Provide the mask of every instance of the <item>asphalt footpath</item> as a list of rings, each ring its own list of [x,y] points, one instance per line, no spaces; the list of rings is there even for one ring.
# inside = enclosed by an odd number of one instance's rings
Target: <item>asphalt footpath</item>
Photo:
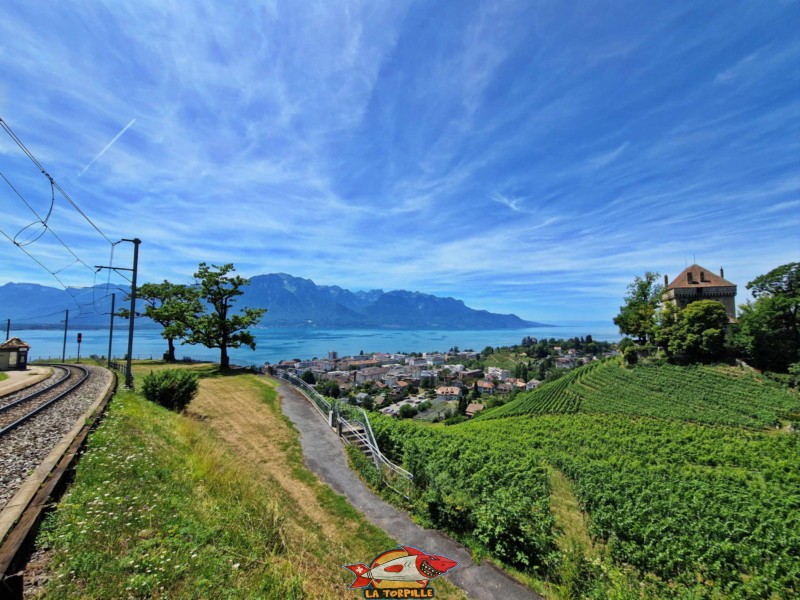
[[[381,528],[402,545],[414,547],[428,553],[442,555],[457,561],[460,565],[446,575],[447,579],[462,589],[471,597],[483,600],[495,600],[539,599],[543,598],[490,563],[477,564],[471,559],[469,550],[438,531],[425,529],[416,524],[404,513],[395,508],[369,490],[357,475],[350,469],[344,448],[334,432],[308,399],[288,384],[276,380],[280,385],[278,389],[284,414],[291,420],[299,432],[305,462],[307,467],[318,475],[320,479],[336,491],[342,494],[375,525]],[[353,557],[353,562],[362,561],[371,557]]]

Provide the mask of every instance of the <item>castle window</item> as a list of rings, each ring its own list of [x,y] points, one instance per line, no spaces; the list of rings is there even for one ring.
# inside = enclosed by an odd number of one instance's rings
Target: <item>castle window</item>
[[[701,282],[705,282],[705,273],[701,271],[700,276],[700,280]]]
[[[692,282],[692,274],[691,272],[687,272],[686,277],[687,275],[687,283],[691,284]]]

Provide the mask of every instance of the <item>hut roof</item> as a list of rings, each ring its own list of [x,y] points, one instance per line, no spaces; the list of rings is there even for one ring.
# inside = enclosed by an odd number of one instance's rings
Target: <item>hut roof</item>
[[[25,342],[17,337],[13,337],[4,342],[0,346],[0,350],[28,349],[30,348],[30,345]]]

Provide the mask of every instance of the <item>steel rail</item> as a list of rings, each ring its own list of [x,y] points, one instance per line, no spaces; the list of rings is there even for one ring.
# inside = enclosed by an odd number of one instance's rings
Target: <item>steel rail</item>
[[[50,400],[44,403],[14,422],[1,429],[0,430],[0,437],[21,425],[26,421],[63,398],[76,389],[86,381],[90,375],[90,371],[85,367],[81,365],[52,365],[67,369],[68,377],[71,376],[71,369],[75,369],[81,371],[82,375],[77,382]],[[62,378],[58,383],[48,387],[45,391],[51,391],[58,385],[63,382],[66,378]],[[35,394],[40,396],[40,393]]]
[[[9,410],[22,403],[35,398],[51,390],[65,381],[71,376],[69,369],[62,366],[54,365],[50,365],[63,371],[63,376],[56,381],[48,385],[44,388],[5,405],[0,406],[0,414]],[[0,396],[0,399],[13,394],[18,392],[12,392],[4,396]]]

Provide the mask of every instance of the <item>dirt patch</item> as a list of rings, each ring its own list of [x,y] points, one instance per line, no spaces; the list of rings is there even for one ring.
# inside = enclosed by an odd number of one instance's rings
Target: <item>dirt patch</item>
[[[341,543],[341,534],[338,527],[331,525],[313,487],[295,478],[286,451],[291,446],[294,434],[282,418],[262,400],[263,391],[260,382],[240,377],[221,377],[201,380],[198,396],[192,401],[189,412],[201,419],[225,442],[233,454],[255,474],[264,480],[277,482],[294,500],[296,508],[319,526],[326,538]]]
[[[49,549],[37,549],[33,554],[25,567],[24,581],[25,583],[25,598],[35,598],[40,597],[44,594],[45,588],[52,575],[48,568],[53,552]]]

